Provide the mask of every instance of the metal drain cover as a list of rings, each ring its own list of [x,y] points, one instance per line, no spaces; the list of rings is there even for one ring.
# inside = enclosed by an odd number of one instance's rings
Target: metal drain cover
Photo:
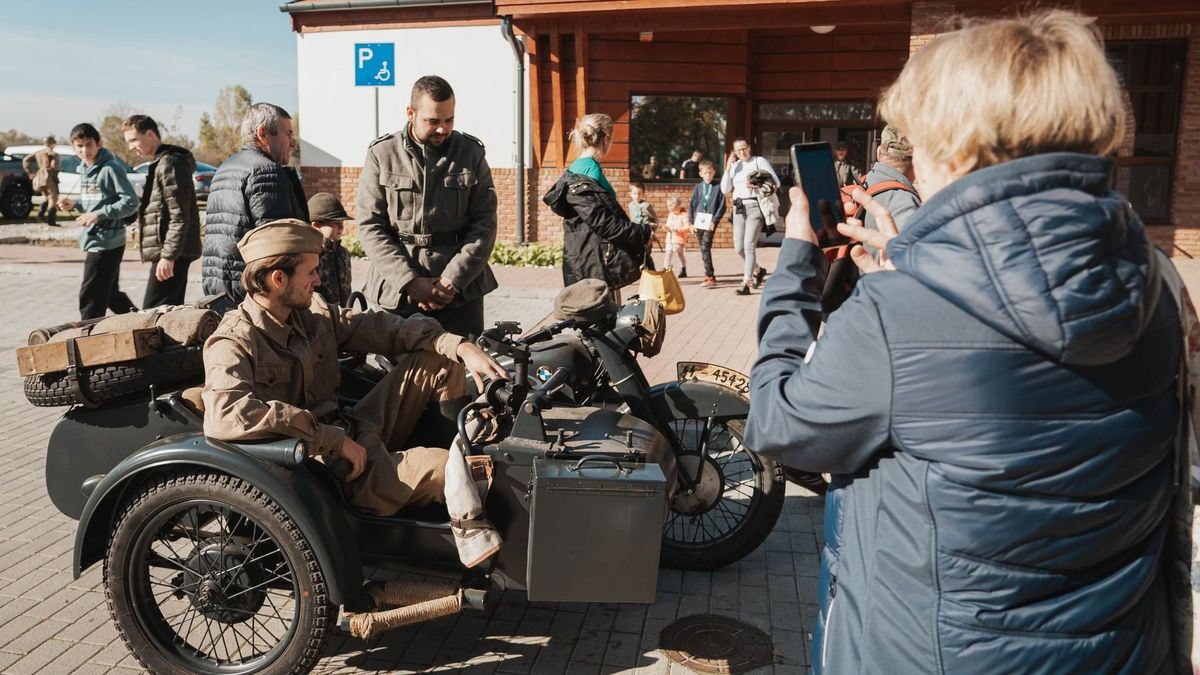
[[[773,646],[769,636],[757,628],[727,617],[710,614],[703,614],[683,618],[663,629],[659,637],[659,648],[669,660],[701,673],[716,673],[731,674],[744,673],[773,663]]]

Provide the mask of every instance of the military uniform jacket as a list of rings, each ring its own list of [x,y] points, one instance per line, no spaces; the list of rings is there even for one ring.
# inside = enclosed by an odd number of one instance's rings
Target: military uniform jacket
[[[411,140],[406,128],[377,140],[369,147],[357,190],[356,207],[360,240],[371,263],[364,290],[369,301],[383,308],[408,314],[419,310],[402,290],[414,277],[445,277],[458,292],[450,307],[479,298],[498,286],[487,262],[495,243],[497,199],[482,142],[454,130],[441,148],[444,156],[431,149],[425,151]]]
[[[337,424],[339,409],[337,392],[340,385],[339,348],[387,355],[420,350],[433,351],[457,362],[456,351],[463,338],[443,331],[435,320],[419,316],[405,319],[385,312],[360,312],[349,309],[329,307],[319,295],[314,295],[312,309],[294,310],[286,323],[281,322],[250,297],[224,316],[216,331],[205,343],[203,355],[206,373],[203,397],[205,406],[204,433],[209,437],[231,441],[246,441],[284,436],[304,439],[314,454],[337,453],[347,432]]]
[[[33,188],[38,191],[49,188],[57,193],[58,175],[60,168],[60,159],[57,153],[46,147],[34,153],[26,156],[21,163],[26,173],[33,173]]]

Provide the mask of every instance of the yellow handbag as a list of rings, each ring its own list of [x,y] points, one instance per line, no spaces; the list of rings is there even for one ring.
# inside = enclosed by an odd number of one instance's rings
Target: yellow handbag
[[[680,285],[672,269],[668,268],[662,271],[657,271],[646,268],[642,270],[639,286],[639,297],[657,299],[662,305],[666,314],[675,314],[683,311],[685,307],[685,299]]]

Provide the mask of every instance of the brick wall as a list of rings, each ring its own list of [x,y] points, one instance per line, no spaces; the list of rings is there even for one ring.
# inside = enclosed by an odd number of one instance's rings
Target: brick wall
[[[917,0],[912,3],[911,18],[910,46],[909,51],[910,55],[929,42],[948,27],[948,23],[956,14],[955,2],[951,0]]]
[[[526,187],[527,191],[526,214],[527,222],[526,241],[559,244],[563,239],[562,219],[541,202],[541,196],[552,187],[562,173],[560,169],[526,169]],[[339,198],[349,214],[355,216],[354,201],[361,167],[311,167],[302,167],[303,183],[306,194],[310,196],[318,192],[330,192]],[[497,194],[498,240],[512,242],[517,240],[516,168],[497,168],[492,171]],[[686,204],[691,195],[692,184],[654,184],[646,184],[644,195],[652,204],[661,221],[665,221],[667,212],[666,199],[673,195],[678,196]],[[629,178],[627,169],[606,169],[606,174],[623,206],[629,201]],[[717,231],[714,246],[720,248],[732,248],[731,228],[728,211]],[[353,234],[357,227],[351,221],[347,226],[347,233]]]
[[[1185,61],[1185,69],[1172,198],[1172,221],[1176,227],[1173,244],[1183,249],[1192,256],[1200,255],[1200,232],[1196,228],[1200,227],[1200,30],[1193,30],[1194,36],[1188,39]]]
[[[301,166],[302,182],[306,195],[310,197],[319,192],[328,192],[338,198],[350,216],[355,216],[355,198],[361,167],[327,167]],[[352,221],[348,221],[345,225],[345,234],[354,234],[358,231],[356,224]]]

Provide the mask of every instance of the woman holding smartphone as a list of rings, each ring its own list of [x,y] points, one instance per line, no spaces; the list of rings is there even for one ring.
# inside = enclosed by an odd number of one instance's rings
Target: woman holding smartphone
[[[744,263],[742,283],[736,293],[740,295],[749,295],[751,286],[758,289],[766,275],[766,270],[758,266],[756,260],[756,249],[759,236],[765,224],[765,218],[759,206],[756,194],[747,183],[747,179],[752,172],[759,170],[768,172],[778,186],[780,181],[769,161],[760,156],[752,155],[750,145],[745,138],[737,138],[733,144],[732,151],[727,159],[720,189],[733,202],[733,242],[736,253],[742,258]]]
[[[860,190],[854,196],[878,219],[879,232],[852,221],[838,225],[839,232],[882,251],[878,260],[857,246],[853,257],[866,274],[841,308],[830,314],[818,341],[825,262],[810,221],[803,189],[794,188],[778,265],[762,296],[745,443],[788,466],[834,476],[826,498],[826,546],[821,558],[820,608],[811,651],[815,673],[964,673],[1187,673],[1192,615],[1171,603],[1191,599],[1190,578],[1176,585],[1178,560],[1186,577],[1190,545],[1175,547],[1188,479],[1175,483],[1178,457],[1187,458],[1180,420],[1181,315],[1168,285],[1178,280],[1125,197],[1111,189],[1112,154],[1121,142],[1125,118],[1120,87],[1093,20],[1070,12],[1050,11],[1017,18],[978,21],[937,37],[914,54],[879,103],[882,118],[906,131],[925,202],[900,231],[884,208]]]

